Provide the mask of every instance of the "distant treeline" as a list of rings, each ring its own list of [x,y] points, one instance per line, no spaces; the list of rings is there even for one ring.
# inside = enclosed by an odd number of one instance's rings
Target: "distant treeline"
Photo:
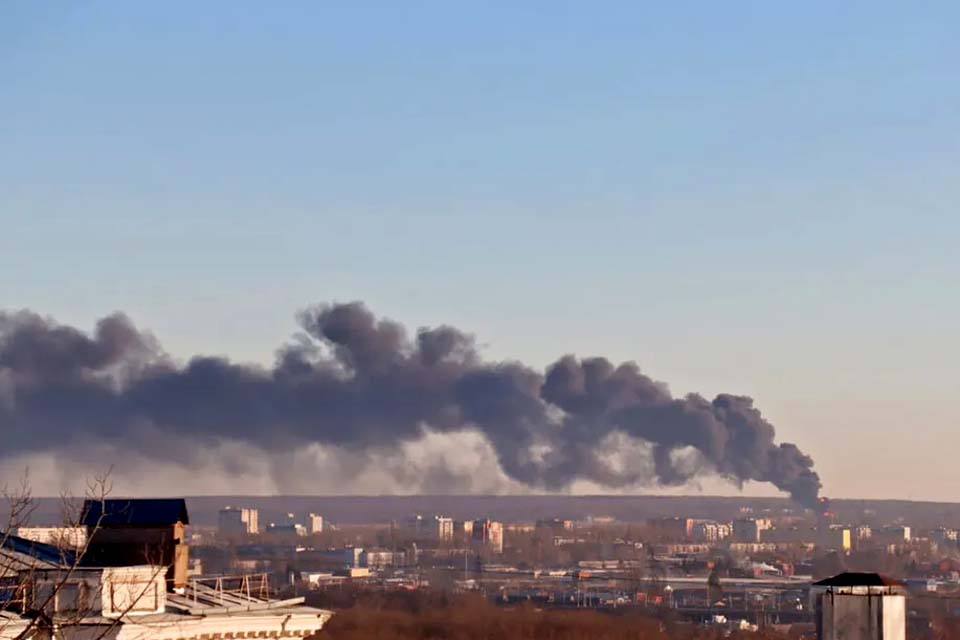
[[[786,498],[756,498],[693,496],[678,497],[656,496],[577,496],[555,495],[489,496],[470,495],[462,496],[207,496],[187,498],[192,523],[201,526],[216,526],[218,510],[227,505],[253,507],[260,510],[260,523],[279,521],[288,511],[300,515],[310,512],[320,513],[331,523],[371,524],[402,520],[414,513],[440,513],[457,518],[490,517],[508,522],[557,517],[582,520],[590,516],[611,516],[622,522],[642,522],[651,517],[678,516],[724,520],[738,517],[742,506],[759,513],[765,510],[797,509],[796,505]],[[960,503],[942,503],[889,500],[855,500],[833,499],[831,505],[841,522],[854,523],[865,521],[889,523],[901,518],[914,527],[960,526]],[[40,498],[33,519],[37,524],[56,524],[62,519],[62,501],[58,498]]]

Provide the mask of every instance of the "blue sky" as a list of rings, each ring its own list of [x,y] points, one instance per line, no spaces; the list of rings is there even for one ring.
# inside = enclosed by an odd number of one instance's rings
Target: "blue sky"
[[[4,308],[31,308],[86,328],[109,311],[122,308],[181,358],[200,351],[265,363],[294,329],[294,311],[312,302],[357,299],[411,326],[447,322],[474,332],[491,358],[516,358],[541,366],[565,352],[632,360],[679,392],[752,394],[782,435],[813,454],[830,495],[952,498],[951,452],[960,444],[957,376],[959,295],[960,87],[959,6],[954,2],[662,3],[546,2],[70,3],[5,2],[0,9],[0,299]],[[864,476],[876,463],[904,469],[886,480]]]

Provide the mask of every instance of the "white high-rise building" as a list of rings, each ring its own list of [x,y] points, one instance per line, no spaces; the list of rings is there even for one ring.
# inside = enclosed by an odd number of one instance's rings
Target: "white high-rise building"
[[[434,537],[440,541],[449,541],[453,540],[454,534],[454,522],[452,518],[438,515],[434,519]]]
[[[424,535],[425,524],[425,520],[422,515],[416,514],[404,520],[402,527],[409,535],[416,536]]]
[[[457,543],[466,543],[472,539],[473,524],[473,520],[455,520],[453,523],[453,536]]]
[[[772,528],[772,523],[770,519],[766,518],[744,518],[735,520],[733,524],[732,534],[735,541],[740,542],[756,543],[761,542],[762,532]]]
[[[258,520],[258,509],[238,508],[228,506],[219,511],[218,528],[220,535],[250,535],[259,533]]]
[[[499,554],[503,552],[503,523],[485,519],[474,521],[472,529],[473,540],[484,544],[489,549],[494,553]]]
[[[309,513],[307,517],[307,525],[308,533],[312,535],[322,533],[324,526],[324,520],[321,515],[313,513]]]

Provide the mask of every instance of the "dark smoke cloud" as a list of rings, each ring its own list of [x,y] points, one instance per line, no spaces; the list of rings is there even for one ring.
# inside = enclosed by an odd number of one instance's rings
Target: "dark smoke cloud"
[[[389,451],[422,437],[425,428],[442,433],[476,430],[489,441],[506,476],[536,489],[561,490],[580,478],[614,489],[652,483],[680,486],[701,472],[716,473],[738,484],[749,480],[771,483],[805,505],[814,506],[820,486],[811,458],[789,443],[776,444],[774,429],[747,397],[724,394],[710,400],[694,394],[674,399],[666,386],[642,374],[634,363],[614,364],[603,358],[563,357],[542,373],[516,362],[485,362],[478,353],[472,337],[448,326],[420,329],[412,339],[400,324],[375,317],[362,303],[311,307],[297,316],[303,332],[279,351],[273,368],[234,364],[222,358],[197,357],[179,366],[164,354],[155,340],[119,313],[100,320],[91,336],[30,312],[0,313],[0,427],[4,441],[0,457],[24,453],[70,451],[72,446],[108,438],[130,451],[160,459],[172,453],[157,444],[157,433],[169,435],[195,449],[227,440],[244,442],[274,452],[312,442],[358,452]],[[619,464],[610,456],[619,437],[649,448],[652,465]]]

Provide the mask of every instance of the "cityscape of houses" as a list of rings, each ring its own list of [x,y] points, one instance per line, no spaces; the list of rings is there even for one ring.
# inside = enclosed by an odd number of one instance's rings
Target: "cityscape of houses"
[[[433,590],[478,594],[496,603],[532,602],[543,607],[611,609],[626,607],[668,609],[688,623],[739,630],[776,629],[810,637],[833,638],[824,626],[841,629],[852,612],[880,605],[901,622],[878,619],[883,638],[900,637],[898,628],[920,630],[940,612],[960,607],[960,551],[958,530],[947,526],[916,527],[901,521],[844,523],[826,509],[819,513],[788,509],[759,513],[744,508],[725,520],[655,515],[640,522],[622,522],[606,515],[579,519],[556,517],[507,522],[486,517],[466,518],[420,513],[378,524],[332,522],[317,512],[286,513],[263,526],[260,510],[250,506],[222,506],[213,525],[192,525],[183,500],[118,500],[85,504],[81,521],[73,526],[32,524],[4,534],[2,552],[3,638],[43,637],[44,630],[32,619],[15,613],[40,606],[56,618],[95,621],[120,629],[135,622],[138,637],[172,640],[209,637],[284,637],[318,631],[332,614],[322,607],[309,606],[330,589]]]

